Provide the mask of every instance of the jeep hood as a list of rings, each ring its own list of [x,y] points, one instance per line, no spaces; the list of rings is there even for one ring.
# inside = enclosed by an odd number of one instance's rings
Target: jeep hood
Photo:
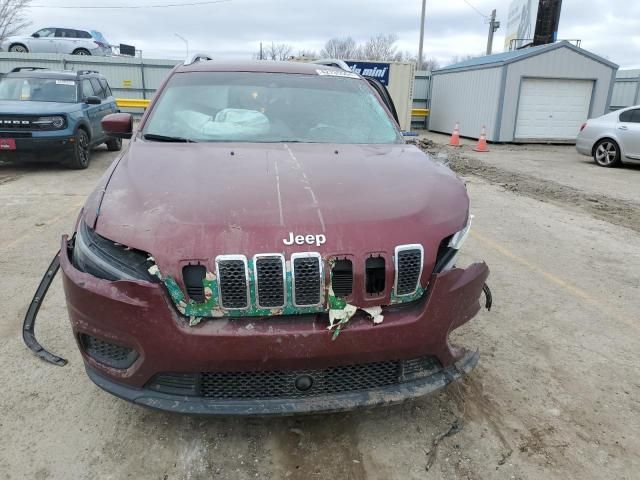
[[[79,109],[78,104],[74,103],[54,102],[32,101],[2,101],[2,114],[40,115],[46,115],[70,113]]]
[[[441,240],[464,227],[468,212],[468,198],[463,183],[447,168],[432,162],[428,156],[414,146],[396,145],[262,144],[196,143],[185,144],[152,142],[136,139],[131,144],[106,184],[94,193],[94,197],[104,191],[103,201],[88,201],[84,218],[101,235],[119,243],[151,253],[161,270],[177,277],[184,260],[211,260],[222,254],[284,253],[287,257],[296,252],[318,251],[325,255],[350,254],[360,258],[377,251],[392,254],[396,245],[420,243],[425,247],[425,267],[432,266]],[[325,234],[325,245],[285,245],[282,240],[293,235]]]

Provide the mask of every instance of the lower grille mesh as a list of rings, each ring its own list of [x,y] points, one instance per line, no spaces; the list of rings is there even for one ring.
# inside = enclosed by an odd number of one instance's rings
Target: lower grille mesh
[[[119,345],[85,334],[80,334],[80,341],[83,348],[88,355],[97,361],[101,363],[114,368],[123,369],[127,368],[132,365],[138,356],[137,352],[131,348],[125,346]]]
[[[195,374],[163,374],[155,376],[147,388],[170,394],[198,396],[213,399],[237,399],[300,398],[366,390],[394,385],[428,376],[438,371],[441,365],[434,357],[423,357],[406,361],[391,361],[352,365],[313,370],[250,372],[214,372]],[[307,390],[302,391],[296,388],[296,382],[302,375],[311,378],[311,387]]]

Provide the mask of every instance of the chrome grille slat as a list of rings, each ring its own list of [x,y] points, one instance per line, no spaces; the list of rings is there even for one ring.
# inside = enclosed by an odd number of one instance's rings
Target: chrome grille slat
[[[423,259],[424,255],[422,245],[404,245],[396,247],[395,252],[395,265],[396,269],[395,276],[395,292],[397,296],[413,295],[418,289],[423,266]]]
[[[216,258],[216,263],[219,294],[222,307],[228,309],[246,309],[249,305],[249,289],[246,257],[239,255],[225,255]]]
[[[274,308],[284,306],[286,301],[285,264],[283,255],[279,254],[261,254],[254,257],[254,263],[256,287],[256,301],[259,307]]]
[[[321,292],[323,283],[322,278],[323,273],[322,264],[322,260],[319,253],[299,253],[291,256],[293,287],[293,303],[297,306],[315,306],[322,304],[322,297]]]

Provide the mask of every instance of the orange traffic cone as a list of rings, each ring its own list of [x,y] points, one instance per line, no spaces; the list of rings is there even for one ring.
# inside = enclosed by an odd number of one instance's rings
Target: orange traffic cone
[[[452,146],[460,146],[460,139],[459,124],[460,123],[456,122],[450,141],[449,145]]]
[[[487,144],[486,133],[486,129],[483,125],[481,134],[476,146],[473,150],[477,152],[489,152],[489,149]]]

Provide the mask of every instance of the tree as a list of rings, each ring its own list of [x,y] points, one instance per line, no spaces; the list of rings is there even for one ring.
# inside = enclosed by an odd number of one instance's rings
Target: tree
[[[478,55],[475,55],[467,54],[465,55],[456,55],[452,57],[450,63],[449,61],[449,65],[451,65],[462,62],[466,61],[482,56],[482,54]]]
[[[358,46],[352,37],[347,37],[343,38],[333,38],[327,41],[324,47],[320,52],[320,56],[324,58],[345,59],[355,59],[359,57]]]
[[[397,52],[397,48],[395,45],[398,39],[397,35],[393,34],[379,34],[374,37],[371,37],[361,49],[361,56],[363,60],[386,61],[397,61],[402,59],[402,53]]]
[[[32,0],[0,0],[0,40],[10,36],[14,35],[32,23],[26,16],[26,10]]]
[[[263,47],[262,52],[258,52],[253,55],[253,58],[256,59],[280,61],[288,60],[292,55],[294,48],[293,46],[285,43],[276,44],[273,42],[269,45]]]

